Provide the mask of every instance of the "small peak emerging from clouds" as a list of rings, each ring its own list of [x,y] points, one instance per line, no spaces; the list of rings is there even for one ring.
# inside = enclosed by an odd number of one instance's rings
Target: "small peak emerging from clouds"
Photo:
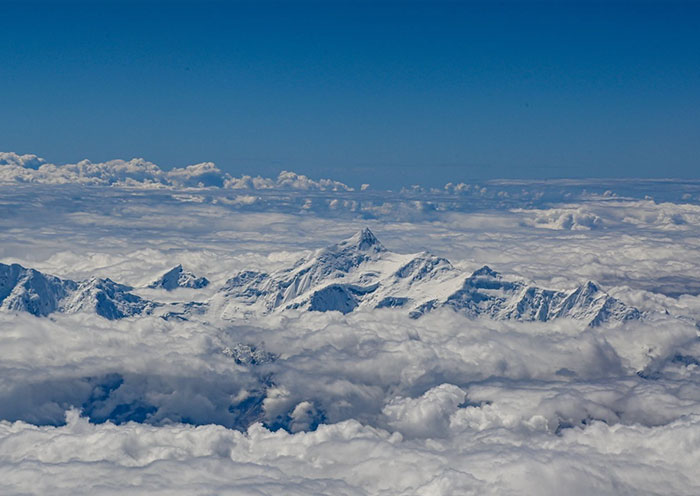
[[[197,278],[193,273],[184,270],[182,265],[178,264],[166,273],[160,278],[149,285],[149,288],[162,288],[169,291],[179,288],[186,288],[199,289],[209,285],[209,280],[204,277]]]

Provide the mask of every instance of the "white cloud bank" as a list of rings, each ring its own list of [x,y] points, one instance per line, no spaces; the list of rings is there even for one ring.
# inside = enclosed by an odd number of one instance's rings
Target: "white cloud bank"
[[[697,467],[700,462],[700,416],[690,416],[658,428],[638,426],[610,426],[600,421],[553,436],[533,430],[511,430],[499,428],[456,429],[447,440],[410,440],[351,421],[320,427],[314,432],[289,433],[269,431],[256,424],[243,433],[216,426],[195,427],[182,425],[155,427],[134,423],[116,427],[110,424],[92,425],[72,411],[65,427],[36,427],[22,423],[0,423],[0,488],[4,494],[147,494],[368,495],[415,495],[436,496],[462,494],[620,495],[694,495],[700,486]]]
[[[413,321],[400,312],[292,313],[236,323],[213,319],[185,322],[150,317],[110,322],[88,313],[37,318],[26,314],[0,313],[0,494],[296,494],[300,495],[603,494],[695,495],[700,493],[700,345],[696,323],[700,318],[700,217],[692,188],[658,185],[659,200],[644,199],[650,184],[607,195],[592,182],[546,185],[519,183],[403,192],[347,191],[330,183],[313,186],[293,175],[270,180],[224,178],[211,164],[165,172],[146,163],[86,164],[60,169],[31,156],[5,156],[0,171],[12,183],[0,186],[0,263],[15,262],[75,280],[96,275],[139,287],[138,293],[163,301],[204,300],[238,269],[274,270],[369,225],[388,249],[406,253],[428,249],[468,272],[486,264],[501,272],[520,275],[548,287],[567,287],[593,278],[628,304],[644,309],[666,309],[673,318],[585,330],[564,321],[549,324],[471,320],[445,310]],[[166,291],[144,287],[177,263],[212,282],[207,288]],[[123,188],[131,180],[156,188]]]
[[[302,175],[283,170],[276,179],[246,176],[237,178],[223,172],[211,161],[165,171],[155,164],[140,158],[128,160],[113,160],[99,163],[83,160],[77,163],[60,165],[52,164],[33,154],[19,154],[11,152],[0,152],[0,182],[36,183],[41,184],[72,184],[153,188],[196,188],[219,187],[235,189],[289,189],[331,191],[353,191],[350,187],[340,182],[327,179],[316,181]]]
[[[532,181],[522,180],[491,180],[478,184],[448,183],[441,188],[430,188],[418,185],[407,188],[398,188],[397,192],[376,191],[367,183],[362,183],[357,190],[339,181],[331,179],[312,179],[304,175],[284,170],[275,178],[247,175],[236,177],[224,172],[211,162],[204,162],[183,167],[166,170],[142,158],[118,159],[96,163],[86,159],[73,164],[54,164],[34,154],[20,154],[13,152],[0,152],[0,183],[83,185],[154,189],[208,189],[217,188],[266,192],[281,191],[298,191],[340,193],[334,197],[341,201],[349,196],[353,200],[372,198],[375,202],[376,213],[381,214],[385,198],[401,198],[410,205],[426,210],[466,210],[465,200],[479,202],[492,208],[528,206],[586,200],[610,200],[641,199],[665,202],[700,204],[700,180],[660,179],[595,179]],[[587,219],[578,225],[589,226],[595,219]]]
[[[654,324],[580,331],[578,326],[472,321],[448,312],[414,321],[394,311],[343,316],[336,314],[301,314],[258,321],[255,326],[207,325],[150,318],[120,321],[97,321],[88,314],[42,319],[27,315],[0,314],[2,362],[0,380],[0,442],[0,491],[4,494],[80,493],[241,494],[514,494],[531,493],[612,494],[695,494],[700,486],[695,467],[700,458],[700,349],[695,326],[681,322],[660,332]],[[257,365],[249,361],[237,364],[231,351],[239,343],[254,343],[277,358]],[[134,420],[145,423],[93,424],[78,418],[78,409],[94,422]],[[66,425],[62,426],[65,411],[72,409]]]

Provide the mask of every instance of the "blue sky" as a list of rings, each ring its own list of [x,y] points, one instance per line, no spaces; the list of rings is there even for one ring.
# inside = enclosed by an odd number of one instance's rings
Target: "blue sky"
[[[0,150],[38,154],[53,162],[143,157],[166,168],[211,160],[227,172],[272,175],[285,168],[316,177],[332,177],[355,185],[365,181],[383,187],[415,183],[430,185],[495,178],[605,177],[700,177],[700,3],[588,3],[556,2],[442,3],[400,2],[252,3],[124,2],[54,3],[0,2],[0,109]]]

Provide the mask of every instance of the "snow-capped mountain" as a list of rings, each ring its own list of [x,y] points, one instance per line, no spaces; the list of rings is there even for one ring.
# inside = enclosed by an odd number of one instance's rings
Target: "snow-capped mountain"
[[[38,316],[45,316],[59,309],[62,300],[78,287],[76,282],[68,280],[63,280],[54,276],[46,275],[34,269],[28,269],[18,264],[9,265],[0,263],[0,310],[11,311],[25,311]]]
[[[224,315],[229,317],[294,309],[349,313],[358,308],[405,308],[414,319],[440,307],[446,307],[473,318],[482,317],[504,320],[539,321],[545,322],[557,318],[580,319],[593,327],[609,321],[617,322],[642,317],[640,312],[605,293],[592,281],[570,290],[543,289],[516,278],[508,279],[486,266],[469,275],[456,270],[448,260],[426,252],[412,255],[392,253],[384,247],[369,229],[363,229],[352,237],[316,252],[310,257],[299,260],[292,267],[271,273],[243,270],[229,279],[216,297],[224,301]]]
[[[168,291],[171,291],[177,288],[187,288],[198,289],[206,287],[209,283],[209,280],[204,277],[197,278],[192,272],[183,270],[183,265],[179,264],[164,274],[160,278],[149,285],[148,288],[162,288]]]
[[[290,267],[270,273],[243,270],[231,277],[211,299],[205,302],[172,303],[167,306],[145,299],[131,292],[133,288],[106,279],[94,278],[79,282],[66,280],[17,265],[0,264],[0,310],[25,311],[42,317],[56,311],[67,313],[93,311],[104,318],[113,319],[152,313],[155,308],[163,306],[163,318],[187,319],[196,314],[219,311],[224,319],[246,317],[293,309],[324,312],[337,311],[346,314],[358,308],[384,309],[401,307],[414,319],[438,308],[448,308],[472,318],[483,317],[502,320],[537,321],[544,322],[559,318],[579,320],[590,326],[641,318],[641,312],[610,296],[591,281],[570,290],[543,289],[518,278],[507,278],[485,266],[469,275],[459,271],[446,259],[426,252],[406,255],[388,251],[369,229],[363,229],[350,238],[317,251],[307,258],[302,258]],[[149,286],[169,290],[179,287],[201,288],[208,284],[208,279],[196,277],[178,265]]]
[[[311,310],[325,311],[338,310],[344,313],[351,311],[359,304],[355,295],[365,294],[377,288],[379,273],[371,270],[357,271],[359,267],[370,267],[382,261],[388,252],[369,229],[364,229],[352,237],[331,246],[319,250],[309,259],[300,259],[291,267],[271,274],[253,271],[240,272],[226,282],[220,293],[232,305],[228,305],[227,311],[248,313],[251,309],[255,311],[269,312],[279,308],[299,308],[305,305]],[[342,283],[351,276],[353,276],[350,284]],[[331,281],[341,281],[341,283],[328,284]]]
[[[108,319],[113,320],[131,316],[151,313],[159,304],[142,298],[130,292],[132,287],[116,283],[110,279],[93,278],[79,283],[77,289],[62,300],[61,310],[66,313],[74,313],[84,311],[94,311],[99,315]]]
[[[53,312],[72,313],[87,311],[94,311],[99,315],[108,319],[115,319],[148,313],[158,305],[131,293],[131,287],[116,283],[109,279],[94,278],[79,282],[44,274],[34,269],[29,269],[17,264],[8,265],[0,263],[0,310],[11,311],[25,311],[37,316],[45,316]]]

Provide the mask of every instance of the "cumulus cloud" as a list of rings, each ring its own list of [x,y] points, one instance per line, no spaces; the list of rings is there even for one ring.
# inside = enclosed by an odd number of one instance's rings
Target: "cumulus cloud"
[[[83,160],[77,163],[58,165],[50,163],[35,155],[29,154],[20,155],[12,152],[0,152],[0,182],[36,183],[45,184],[72,184],[114,186],[121,186],[137,188],[199,188],[262,189],[340,191],[353,191],[350,187],[340,182],[329,179],[313,180],[304,175],[282,170],[276,179],[246,176],[237,178],[223,172],[211,161],[165,171],[155,164],[140,158],[128,160],[113,160],[99,163]]]
[[[515,212],[524,214],[523,222],[533,227],[560,230],[584,230],[621,227],[626,226],[641,228],[653,228],[663,230],[674,230],[695,229],[700,223],[700,206],[688,204],[678,204],[666,202],[659,203],[649,200],[638,201],[632,200],[625,201],[591,201],[582,206],[578,205],[564,205],[556,208],[544,209],[516,209]]]
[[[411,398],[397,397],[390,399],[382,413],[387,417],[389,426],[407,436],[430,438],[438,438],[449,435],[450,417],[466,399],[466,393],[458,387],[450,384],[442,384],[427,391],[418,398]]]
[[[246,176],[245,175],[240,178],[230,177],[226,182],[225,187],[233,189],[281,189],[335,191],[353,191],[353,189],[341,182],[329,179],[322,179],[318,181],[313,180],[304,175],[289,171],[282,171],[276,179]]]

